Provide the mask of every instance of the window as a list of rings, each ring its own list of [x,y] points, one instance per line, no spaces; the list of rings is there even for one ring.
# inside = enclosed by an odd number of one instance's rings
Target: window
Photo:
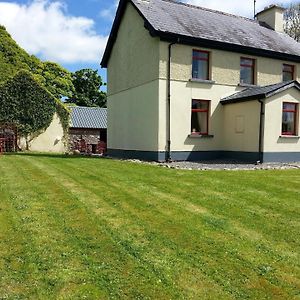
[[[192,78],[195,79],[209,80],[209,52],[205,51],[195,50],[193,50],[193,54],[192,73]]]
[[[297,118],[298,105],[295,103],[289,103],[285,102],[284,104],[283,102],[282,122],[282,135],[295,135],[297,134],[296,130]]]
[[[202,135],[208,135],[209,110],[210,102],[211,101],[203,100],[192,100],[192,104],[191,125],[191,133],[197,135],[195,134]]]
[[[240,60],[240,83],[243,84],[255,84],[255,60],[253,59],[247,58],[243,58],[243,56]]]
[[[294,67],[293,65],[283,64],[283,72],[282,70],[283,78],[283,82],[290,81],[294,80]]]

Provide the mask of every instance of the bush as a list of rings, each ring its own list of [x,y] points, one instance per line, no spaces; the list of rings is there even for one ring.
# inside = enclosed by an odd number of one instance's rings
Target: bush
[[[14,123],[17,127],[20,134],[25,137],[39,133],[47,129],[51,123],[55,112],[57,112],[66,135],[69,124],[69,112],[66,107],[43,87],[34,79],[30,72],[22,70],[17,75],[0,86],[0,122]]]

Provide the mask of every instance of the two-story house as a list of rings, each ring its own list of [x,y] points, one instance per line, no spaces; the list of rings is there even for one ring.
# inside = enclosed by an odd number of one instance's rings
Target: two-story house
[[[283,33],[283,9],[274,5],[257,14],[256,21],[246,18],[169,0],[121,0],[117,12],[101,65],[107,68],[108,78],[108,153],[112,156],[160,161],[169,160],[197,160],[221,158],[231,158],[255,161],[300,161],[300,130],[299,113],[300,91],[300,44]]]

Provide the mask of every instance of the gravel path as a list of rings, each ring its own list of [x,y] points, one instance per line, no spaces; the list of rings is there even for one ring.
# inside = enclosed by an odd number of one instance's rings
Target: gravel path
[[[215,160],[217,161],[197,162],[179,162],[165,163],[160,165],[167,167],[178,169],[201,170],[264,170],[285,169],[300,169],[300,163],[276,163],[254,164],[250,164],[232,161],[225,161]]]
[[[138,160],[127,160],[132,162],[156,165],[167,168],[189,170],[264,170],[287,169],[300,169],[300,162],[290,163],[275,163],[253,164],[240,162],[236,161],[228,160],[219,160],[196,162],[191,162],[187,161],[166,163],[149,162],[145,162]]]

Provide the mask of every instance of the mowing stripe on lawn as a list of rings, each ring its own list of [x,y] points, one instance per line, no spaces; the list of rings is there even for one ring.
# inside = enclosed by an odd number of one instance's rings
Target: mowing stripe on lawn
[[[9,215],[16,214],[14,224],[21,224],[18,234],[27,243],[22,257],[34,273],[25,276],[26,284],[20,284],[10,295],[34,295],[65,298],[87,297],[114,298],[177,299],[181,298],[226,299],[266,298],[291,299],[299,294],[299,190],[288,181],[298,182],[300,171],[234,172],[204,172],[169,170],[150,166],[98,159],[27,156],[6,156],[0,163],[2,174],[10,174],[1,183],[0,191],[4,190],[7,195],[1,202],[6,211],[10,209]],[[7,218],[0,209],[0,222],[6,223]],[[13,225],[8,223],[5,235],[11,235],[9,230]],[[17,211],[17,207],[24,205],[25,198],[27,207]],[[8,282],[10,276],[3,271],[6,277]],[[10,171],[9,166],[13,166],[15,171]]]

